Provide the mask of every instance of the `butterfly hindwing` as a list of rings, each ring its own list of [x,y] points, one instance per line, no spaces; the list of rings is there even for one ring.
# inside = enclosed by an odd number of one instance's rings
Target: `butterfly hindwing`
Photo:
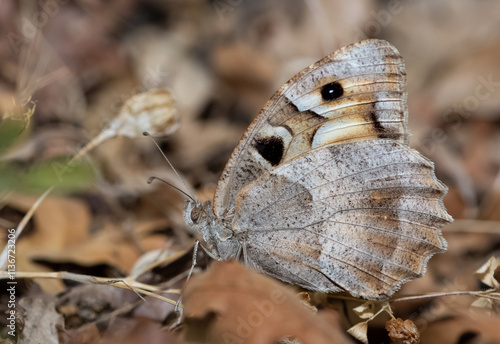
[[[353,295],[373,299],[383,298],[393,293],[403,283],[424,274],[427,260],[434,254],[445,250],[446,244],[437,227],[451,220],[443,206],[442,199],[447,189],[434,175],[432,163],[417,152],[400,143],[385,139],[360,141],[322,147],[266,173],[238,193],[233,228],[238,239],[244,245],[245,259],[249,265],[287,282],[323,292],[348,291]]]

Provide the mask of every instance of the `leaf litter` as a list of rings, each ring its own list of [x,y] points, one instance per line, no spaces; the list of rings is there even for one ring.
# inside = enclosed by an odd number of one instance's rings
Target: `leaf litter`
[[[8,34],[0,38],[1,73],[0,106],[2,110],[0,176],[1,226],[14,229],[48,187],[59,184],[39,205],[16,242],[17,297],[19,342],[104,343],[126,342],[178,343],[201,339],[207,342],[220,340],[225,333],[234,335],[233,342],[285,342],[320,342],[329,336],[348,343],[347,329],[371,343],[417,339],[416,327],[423,343],[499,342],[498,264],[500,233],[499,109],[497,84],[500,77],[497,21],[492,17],[499,6],[490,2],[470,4],[464,1],[401,3],[396,12],[380,1],[264,1],[166,2],[130,0],[111,3],[53,1],[31,6],[24,2],[5,1],[0,4],[0,28]],[[167,185],[146,182],[155,175],[174,185],[183,187],[150,141],[142,138],[143,125],[126,129],[134,137],[91,141],[118,119],[127,100],[150,90],[168,88],[175,100],[180,127],[174,119],[169,137],[157,139],[160,146],[200,199],[210,199],[222,168],[244,130],[274,90],[298,70],[339,47],[367,35],[392,41],[404,56],[407,64],[412,145],[435,162],[438,175],[450,188],[444,204],[457,221],[443,230],[450,247],[446,253],[431,259],[426,276],[406,284],[390,303],[390,308],[376,316],[382,306],[340,295],[320,295],[293,289],[231,263],[214,264],[200,251],[192,279],[183,287],[192,261],[193,232],[182,223],[183,197]],[[258,327],[252,328],[248,318],[261,304],[268,305],[269,289],[281,290],[285,299]],[[167,330],[176,320],[175,304],[182,289],[185,320],[176,332]],[[79,160],[78,150],[93,141],[83,157],[89,167],[67,169],[72,158]],[[0,314],[7,310],[6,287],[0,291]],[[238,326],[253,329],[247,338],[237,337]],[[0,336],[5,337],[6,318],[0,317]],[[38,18],[48,18],[40,27],[28,25]]]

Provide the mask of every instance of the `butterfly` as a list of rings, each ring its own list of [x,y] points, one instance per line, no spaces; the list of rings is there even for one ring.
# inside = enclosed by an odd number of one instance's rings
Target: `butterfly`
[[[187,224],[196,227],[202,236],[209,254],[219,260],[240,259],[248,266],[285,282],[319,292],[349,292],[352,296],[375,300],[386,299],[408,281],[423,276],[430,256],[446,250],[447,244],[439,228],[452,220],[441,202],[448,188],[435,177],[433,163],[408,146],[409,136],[405,65],[397,49],[386,41],[370,39],[341,48],[301,71],[279,89],[267,103],[245,133],[229,160],[218,183],[213,202],[186,201],[184,217]]]

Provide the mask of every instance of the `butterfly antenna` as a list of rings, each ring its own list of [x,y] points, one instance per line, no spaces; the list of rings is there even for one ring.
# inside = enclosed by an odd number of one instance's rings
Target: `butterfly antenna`
[[[178,173],[172,164],[161,149],[157,142],[156,141],[148,132],[144,132],[142,135],[147,136],[151,139],[158,149],[173,171],[182,183],[186,189],[186,190],[190,190],[190,189]],[[152,183],[153,179],[157,179],[162,181],[178,190],[188,197],[192,200],[195,201],[195,197],[192,196],[194,195],[188,195],[188,193],[163,180],[157,177],[151,177],[153,178],[149,178],[148,183]]]
[[[154,180],[158,180],[166,184],[180,192],[190,199],[194,202],[196,202],[196,200],[190,195],[186,193],[186,192],[172,184],[168,182],[163,179],[158,177],[152,176],[147,181],[148,184],[151,184]]]

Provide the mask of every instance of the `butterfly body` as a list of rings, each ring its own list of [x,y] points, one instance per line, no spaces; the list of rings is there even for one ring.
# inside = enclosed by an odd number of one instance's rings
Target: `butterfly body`
[[[202,235],[206,248],[212,257],[221,260],[226,260],[238,258],[241,253],[241,245],[236,236],[227,219],[222,219],[216,216],[213,211],[213,204],[209,201],[202,203],[195,200],[187,200],[185,206],[184,213],[184,217],[186,224],[197,228]]]
[[[428,260],[433,254],[446,250],[446,244],[438,228],[452,220],[441,203],[447,188],[435,178],[433,164],[408,146],[407,112],[405,87],[406,75],[403,62],[397,50],[386,41],[368,40],[342,48],[300,72],[276,92],[249,128],[227,164],[217,188],[214,203],[186,201],[185,222],[198,228],[211,254],[218,259],[241,258],[248,265],[286,282],[322,292],[347,291],[353,295],[371,299],[385,299],[397,290],[402,284],[423,274]]]

